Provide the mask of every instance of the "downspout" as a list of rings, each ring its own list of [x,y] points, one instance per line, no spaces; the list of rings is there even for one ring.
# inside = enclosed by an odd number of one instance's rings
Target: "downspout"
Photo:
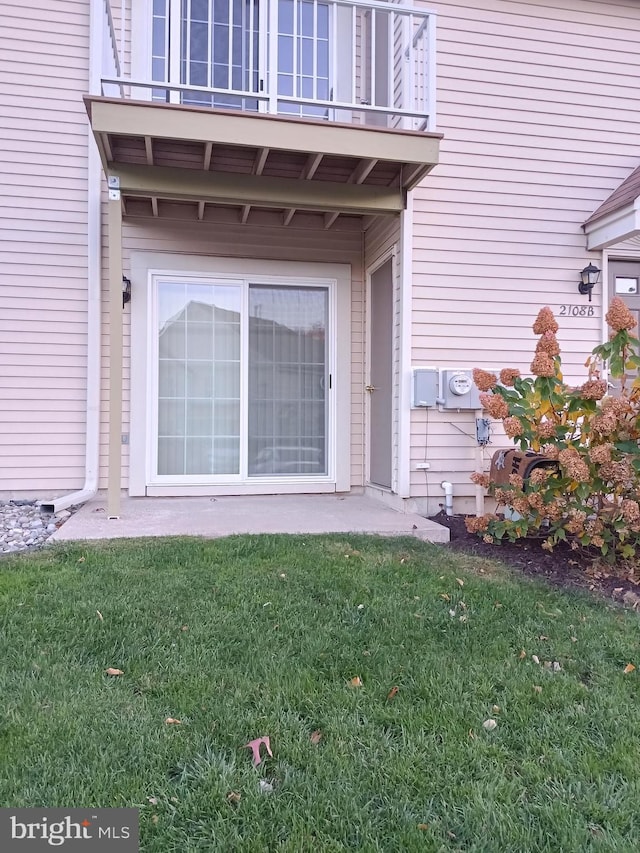
[[[87,194],[88,233],[87,246],[87,340],[85,472],[84,484],[81,489],[39,504],[44,512],[54,513],[73,505],[84,503],[95,495],[98,489],[99,468],[101,357],[101,193],[102,171],[99,155],[90,125],[88,131]],[[94,0],[90,7],[90,22],[89,89],[91,94],[101,94],[100,80],[102,33],[101,8],[100,0]]]

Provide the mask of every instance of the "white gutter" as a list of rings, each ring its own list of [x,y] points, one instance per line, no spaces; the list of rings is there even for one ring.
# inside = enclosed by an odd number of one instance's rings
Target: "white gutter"
[[[87,188],[88,222],[87,256],[87,336],[86,409],[85,462],[85,481],[81,489],[39,504],[43,511],[54,513],[73,505],[84,503],[96,494],[98,487],[99,468],[101,357],[101,205],[102,171],[99,155],[90,125],[88,132]],[[90,47],[89,88],[91,94],[100,94],[101,87],[100,78],[102,50],[102,13],[100,0],[95,0],[91,3],[90,20]]]

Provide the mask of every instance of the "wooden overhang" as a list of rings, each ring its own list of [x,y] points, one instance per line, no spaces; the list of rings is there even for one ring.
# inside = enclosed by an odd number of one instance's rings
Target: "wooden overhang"
[[[325,227],[330,227],[339,215],[373,216],[399,213],[405,206],[406,192],[416,186],[438,162],[440,134],[409,131],[237,111],[101,97],[85,97],[85,103],[106,175],[119,178],[125,212],[130,202],[157,217],[164,202],[189,204],[199,220],[204,218],[207,205],[237,208],[241,222],[247,222],[252,207],[281,211],[284,224],[289,224],[298,210],[324,214]]]

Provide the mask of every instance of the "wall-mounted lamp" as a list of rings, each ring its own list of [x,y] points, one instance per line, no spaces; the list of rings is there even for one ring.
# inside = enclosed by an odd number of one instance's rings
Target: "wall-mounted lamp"
[[[123,301],[123,308],[127,303],[131,301],[131,280],[123,275],[122,281],[123,285],[123,291],[122,295]]]
[[[590,264],[581,271],[581,280],[578,285],[578,289],[580,294],[584,295],[588,293],[590,303],[593,287],[598,283],[601,271],[593,263],[588,263]]]

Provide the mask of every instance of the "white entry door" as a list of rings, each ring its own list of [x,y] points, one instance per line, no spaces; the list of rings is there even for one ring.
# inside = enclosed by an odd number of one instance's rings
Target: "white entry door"
[[[157,276],[153,283],[155,299],[153,347],[155,399],[152,482],[196,484],[265,480],[318,481],[332,476],[330,461],[333,412],[331,396],[330,325],[331,284],[319,285],[242,280],[215,280],[192,277]]]

